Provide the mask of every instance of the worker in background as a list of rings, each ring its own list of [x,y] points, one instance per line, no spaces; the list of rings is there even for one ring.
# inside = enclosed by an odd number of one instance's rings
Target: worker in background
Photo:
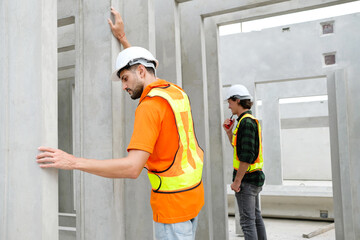
[[[234,85],[229,88],[227,92],[226,98],[233,115],[237,115],[237,123],[234,131],[232,131],[235,124],[231,119],[226,119],[222,125],[234,150],[233,155],[233,182],[230,188],[235,191],[235,196],[237,201],[240,217],[240,222],[244,235],[245,240],[262,240],[267,239],[265,227],[259,207],[259,195],[265,180],[265,176],[262,170],[263,166],[262,144],[261,135],[261,128],[258,120],[252,115],[251,108],[253,104],[251,96],[247,88],[242,85]]]
[[[137,178],[145,166],[152,188],[150,203],[153,211],[153,219],[155,223],[155,235],[157,240],[167,240],[172,239],[191,240],[195,239],[195,235],[199,213],[204,203],[204,192],[202,180],[203,158],[203,150],[199,147],[195,134],[190,104],[187,94],[179,87],[171,83],[156,77],[156,69],[159,63],[149,51],[140,47],[132,47],[126,39],[123,22],[119,13],[113,7],[111,11],[115,18],[114,25],[109,19],[109,24],[114,35],[123,45],[125,49],[119,53],[116,63],[116,68],[111,77],[113,81],[121,81],[123,89],[128,92],[132,99],[139,99],[139,103],[135,112],[134,130],[129,144],[127,148],[128,154],[125,158],[101,160],[76,157],[60,150],[47,147],[39,147],[40,153],[36,158],[41,168],[75,169],[109,178]]]

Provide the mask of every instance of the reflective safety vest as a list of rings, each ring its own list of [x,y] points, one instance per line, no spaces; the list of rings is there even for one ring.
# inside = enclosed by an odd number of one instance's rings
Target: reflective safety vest
[[[233,133],[232,141],[232,145],[234,149],[233,162],[233,168],[237,170],[239,170],[238,169],[240,165],[240,160],[238,159],[236,146],[238,129],[242,120],[245,118],[251,118],[256,121],[258,127],[259,145],[259,153],[254,163],[250,165],[249,166],[246,172],[246,173],[250,173],[256,171],[262,170],[263,166],[263,162],[262,145],[261,131],[261,127],[258,121],[255,117],[250,114],[247,113],[240,119]]]
[[[202,180],[203,158],[203,150],[198,145],[194,130],[193,121],[189,99],[185,92],[179,87],[170,83],[168,86],[162,87],[155,87],[151,89],[147,96],[152,97],[156,96],[164,98],[170,105],[173,111],[179,137],[179,146],[172,163],[168,168],[162,171],[156,171],[148,170],[148,176],[154,192],[161,193],[173,193],[187,191],[195,188],[200,185]]]

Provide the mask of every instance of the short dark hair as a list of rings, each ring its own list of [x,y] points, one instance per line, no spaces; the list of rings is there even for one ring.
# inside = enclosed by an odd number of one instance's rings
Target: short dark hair
[[[240,103],[239,104],[245,109],[251,109],[251,108],[253,104],[253,103],[252,101],[248,99],[243,99],[245,100],[240,100]]]
[[[120,75],[121,71],[126,70],[130,70],[130,71],[136,68],[140,65],[140,63],[138,64],[132,65],[130,66],[129,64],[122,68],[117,72],[117,75],[120,79]],[[148,72],[155,76],[155,72],[154,68],[150,67],[145,67]],[[154,66],[157,66],[155,65],[156,63],[154,62]]]
[[[253,102],[249,99],[242,99],[244,100],[239,100],[241,101],[237,104],[240,105],[245,109],[251,109],[251,108],[253,104]],[[235,101],[240,98],[238,98],[234,96],[233,96],[228,99],[231,99],[233,101]]]

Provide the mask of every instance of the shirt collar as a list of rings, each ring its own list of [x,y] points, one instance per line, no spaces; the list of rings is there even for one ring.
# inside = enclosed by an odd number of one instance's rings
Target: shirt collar
[[[152,88],[159,87],[164,87],[169,85],[169,82],[166,81],[162,79],[157,79],[157,80],[151,83],[144,89],[139,101],[139,103],[145,98]]]
[[[252,114],[252,111],[250,110],[248,110],[244,112],[237,118],[237,121],[241,121],[239,120],[246,114]]]

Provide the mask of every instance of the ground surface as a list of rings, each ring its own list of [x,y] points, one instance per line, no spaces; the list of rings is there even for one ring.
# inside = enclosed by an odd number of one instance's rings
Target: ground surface
[[[312,221],[294,220],[282,219],[278,219],[264,218],[264,220],[267,232],[267,236],[268,240],[305,240],[309,238],[302,238],[302,234],[308,234],[316,230],[321,227],[331,224],[331,222]],[[240,235],[235,234],[235,217],[229,217],[229,240],[242,240],[245,238],[238,236]],[[316,236],[309,239],[313,240],[335,240],[335,230],[333,229],[331,230]]]

